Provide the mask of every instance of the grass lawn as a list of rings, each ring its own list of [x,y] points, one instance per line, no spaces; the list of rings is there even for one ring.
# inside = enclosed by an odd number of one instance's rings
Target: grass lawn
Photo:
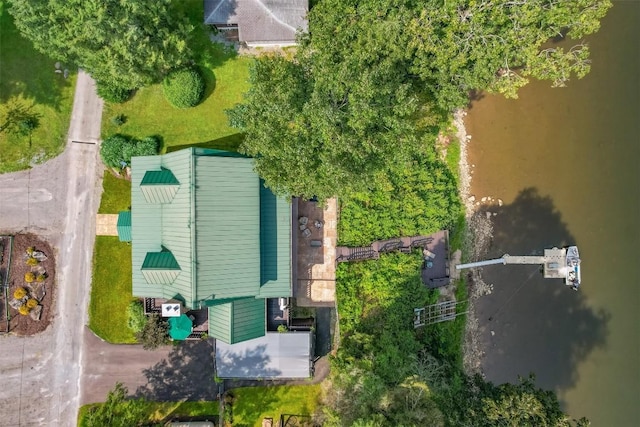
[[[159,422],[168,418],[179,417],[197,417],[216,416],[219,412],[219,402],[215,401],[204,401],[202,402],[146,402],[145,405],[149,414],[148,422]],[[80,407],[78,415],[78,421],[77,425],[81,427],[85,426],[85,418],[91,409],[99,404],[89,404]]]
[[[235,389],[232,392],[235,397],[233,405],[233,425],[261,426],[263,418],[267,417],[274,418],[274,424],[281,414],[313,415],[319,404],[321,389],[320,385],[300,385],[295,386],[251,387]]]
[[[236,130],[229,127],[224,110],[233,106],[242,100],[242,94],[250,88],[248,82],[250,58],[236,56],[235,52],[226,51],[221,45],[214,44],[209,41],[208,30],[203,23],[203,2],[199,0],[188,0],[180,3],[195,27],[193,40],[189,44],[196,55],[198,65],[206,81],[205,97],[202,103],[195,107],[186,109],[179,109],[170,105],[163,96],[161,83],[139,89],[132,99],[122,104],[106,104],[103,114],[102,138],[118,133],[140,138],[156,134],[163,138],[164,152],[168,147],[198,145],[231,150],[235,150],[240,142],[240,136]],[[114,125],[110,119],[122,113],[126,118],[126,123],[120,126]]]
[[[6,131],[0,132],[0,173],[14,171],[28,168],[30,164],[42,162],[62,152],[65,143],[71,112],[76,77],[75,72],[66,79],[59,73],[55,73],[55,61],[36,51],[30,42],[19,34],[8,11],[8,3],[0,0],[0,105],[0,111],[4,111],[3,107],[10,103],[18,102],[38,116],[39,126],[32,132],[31,141],[28,136],[7,133]],[[0,121],[4,120],[4,113],[0,113]]]
[[[132,343],[136,342],[133,332],[127,327],[127,308],[132,300],[132,284],[131,245],[124,242],[119,242],[118,237],[110,236],[96,236],[93,264],[93,279],[89,311],[89,326],[91,330],[104,340],[113,343]]]
[[[129,210],[131,197],[131,182],[124,179],[118,178],[109,170],[105,170],[103,178],[103,190],[100,207],[98,213],[103,214],[115,214],[121,211]]]

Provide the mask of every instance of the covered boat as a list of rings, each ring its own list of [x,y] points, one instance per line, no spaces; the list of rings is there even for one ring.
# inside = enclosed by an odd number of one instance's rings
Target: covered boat
[[[566,256],[567,272],[565,280],[565,284],[572,287],[572,289],[577,291],[579,287],[581,282],[580,261],[579,254],[577,246],[569,246],[566,251]]]

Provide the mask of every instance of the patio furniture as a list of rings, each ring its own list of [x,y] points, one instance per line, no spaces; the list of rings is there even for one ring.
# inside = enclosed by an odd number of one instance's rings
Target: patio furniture
[[[302,231],[302,233],[303,237],[307,238],[311,236],[312,233],[310,229],[306,228]]]
[[[303,216],[299,218],[299,222],[301,226],[306,226],[306,225],[308,222],[308,217]]]

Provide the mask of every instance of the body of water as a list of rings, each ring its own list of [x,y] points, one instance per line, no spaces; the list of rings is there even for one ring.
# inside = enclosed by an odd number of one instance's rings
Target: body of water
[[[541,254],[544,248],[577,244],[582,258],[582,286],[576,293],[557,280],[544,280],[536,266],[500,266],[484,267],[484,281],[493,285],[493,292],[479,300],[476,309],[484,345],[483,367],[488,379],[497,383],[517,381],[517,376],[535,372],[538,386],[557,391],[564,409],[573,417],[587,416],[594,426],[640,426],[640,165],[640,1],[618,1],[603,20],[600,32],[585,39],[591,48],[592,70],[584,79],[570,81],[567,88],[553,89],[548,82],[533,82],[521,91],[518,101],[489,95],[473,102],[467,118],[467,129],[472,138],[469,147],[469,163],[474,165],[471,192],[478,200],[488,195],[503,202],[480,208],[489,212],[494,222],[494,239],[488,256]]]

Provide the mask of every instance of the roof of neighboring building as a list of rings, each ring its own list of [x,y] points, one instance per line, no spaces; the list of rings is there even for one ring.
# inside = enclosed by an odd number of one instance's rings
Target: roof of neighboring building
[[[265,332],[265,296],[285,297],[291,295],[291,213],[289,203],[264,187],[253,169],[252,159],[221,151],[191,148],[157,156],[133,157],[132,162],[132,200],[131,223],[133,280],[133,295],[182,300],[188,308],[210,305],[210,335],[227,342],[235,342],[262,336]],[[171,186],[171,191],[162,190],[150,196],[148,192]]]
[[[218,342],[216,346],[216,364],[217,376],[221,378],[241,378],[252,379],[259,378],[263,379],[274,378],[307,378],[311,376],[312,341],[313,336],[311,332],[291,332],[285,333],[269,332],[262,337],[232,345]]]
[[[264,43],[295,42],[297,29],[306,31],[308,27],[306,17],[308,10],[308,0],[204,0],[205,23],[215,25],[234,24],[238,26],[239,41],[250,43]]]

